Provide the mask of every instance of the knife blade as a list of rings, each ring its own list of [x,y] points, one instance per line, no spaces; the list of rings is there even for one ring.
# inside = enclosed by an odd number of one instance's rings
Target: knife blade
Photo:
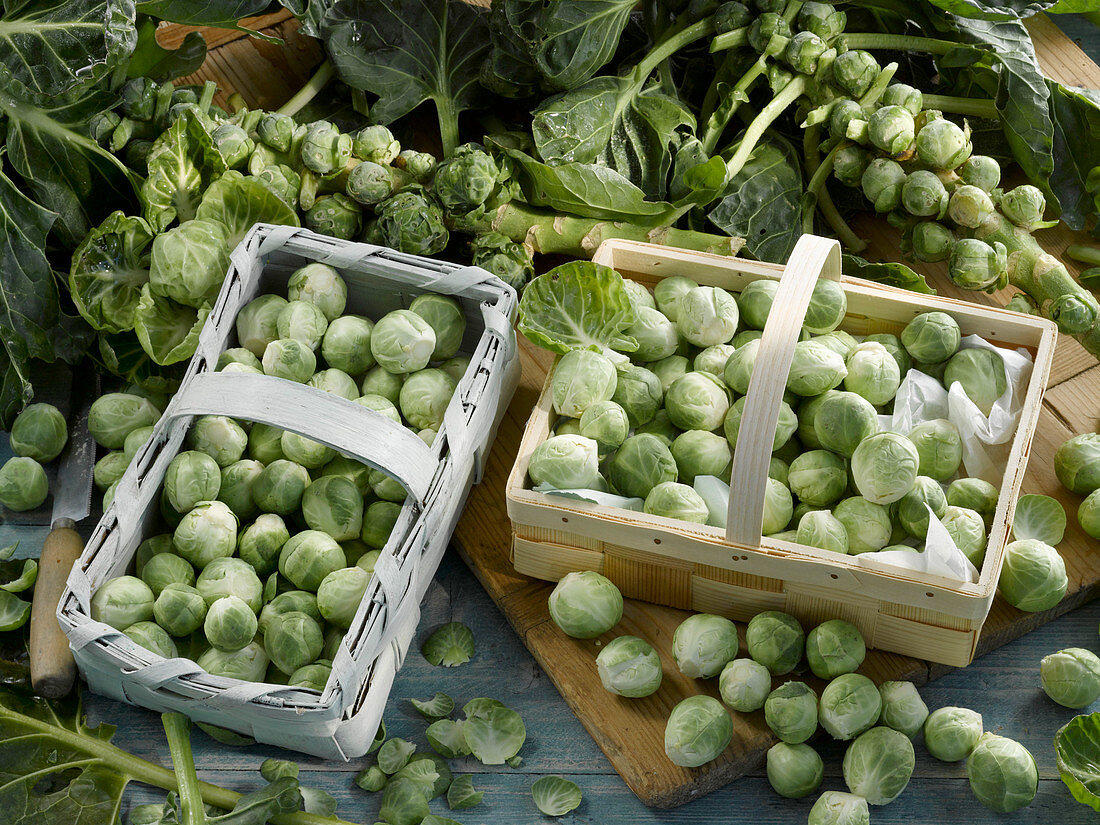
[[[85,367],[74,376],[72,407],[68,441],[59,463],[50,532],[44,540],[32,605],[29,639],[31,682],[36,693],[47,698],[60,698],[70,691],[75,680],[76,666],[67,640],[57,620],[56,611],[70,571],[83,549],[83,540],[75,526],[90,513],[95,444],[88,429],[89,410],[98,390],[98,380],[91,367]]]

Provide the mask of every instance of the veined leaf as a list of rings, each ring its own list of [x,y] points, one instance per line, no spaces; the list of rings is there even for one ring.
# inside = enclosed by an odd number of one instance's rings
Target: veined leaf
[[[270,3],[266,0],[139,0],[136,7],[139,12],[160,19],[182,24],[215,26],[236,28],[240,18],[256,15],[264,11]]]
[[[207,49],[203,35],[197,31],[188,32],[177,50],[164,49],[156,40],[157,22],[145,16],[139,24],[137,44],[129,60],[127,75],[132,78],[144,76],[160,82],[185,76],[197,71],[205,60]]]
[[[531,791],[536,807],[544,814],[548,816],[562,816],[578,807],[582,800],[582,795],[579,787],[574,783],[559,776],[543,776],[532,784]]]
[[[209,303],[197,309],[179,304],[172,300],[151,293],[149,283],[142,287],[135,314],[135,331],[143,348],[158,365],[169,365],[189,359],[196,351],[201,330],[210,311]]]
[[[117,333],[134,328],[134,316],[142,288],[149,280],[150,248],[154,233],[144,218],[127,216],[121,211],[115,211],[99,226],[91,231],[73,254],[68,283],[71,296],[79,312],[96,330]]]
[[[214,145],[210,132],[194,111],[184,111],[166,132],[156,139],[148,157],[149,175],[142,187],[142,196],[145,218],[157,232],[163,231],[177,219],[182,222],[194,218],[203,194],[212,181],[227,170],[225,161]]]
[[[923,276],[901,263],[893,262],[869,262],[858,256],[846,254],[841,257],[844,276],[860,278],[925,294],[936,294],[935,290],[928,285]]]
[[[1061,778],[1076,801],[1100,813],[1100,763],[1096,756],[1100,746],[1100,711],[1089,715],[1078,715],[1057,732],[1054,741],[1057,764]]]
[[[280,225],[300,226],[296,211],[255,178],[242,176],[239,172],[232,171],[221,176],[207,189],[195,213],[195,217],[220,223],[226,229],[227,247],[231,250],[237,246],[254,224],[259,222]]]
[[[1026,18],[1050,8],[1055,3],[1044,0],[966,0],[928,0],[932,4],[959,17],[993,21],[1000,21]]]
[[[1089,215],[1100,212],[1100,197],[1094,180],[1090,182],[1090,173],[1095,178],[1095,169],[1100,166],[1100,94],[1092,90],[1069,88],[1047,81],[1051,94],[1051,109],[1054,126],[1054,168],[1048,183],[1062,207],[1061,218],[1073,229],[1085,228]],[[1094,234],[1100,234],[1099,226],[1093,229]]]

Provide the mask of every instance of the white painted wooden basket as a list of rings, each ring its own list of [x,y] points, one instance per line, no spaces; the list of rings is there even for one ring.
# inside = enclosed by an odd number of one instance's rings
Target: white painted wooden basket
[[[441,560],[471,484],[480,480],[482,461],[518,381],[519,369],[512,324],[517,302],[514,290],[480,268],[455,265],[370,245],[339,240],[294,227],[256,225],[231,255],[231,267],[179,392],[173,397],[149,442],[136,455],[68,581],[57,612],[81,672],[94,692],[159,711],[178,710],[194,719],[227,728],[261,741],[328,758],[349,758],[365,754],[376,732],[391,685],[417,627],[420,602]],[[209,675],[188,658],[162,659],[89,614],[90,597],[105,580],[128,572],[136,549],[155,524],[158,493],[169,462],[178,453],[194,417],[209,414],[224,415],[297,432],[384,471],[401,482],[409,493],[363,600],[333,662],[332,675],[323,693]],[[237,311],[260,293],[284,293],[291,272],[315,260],[338,268],[348,285],[348,311],[377,318],[427,291],[453,295],[464,307],[468,327],[461,351],[472,358],[431,447],[400,425],[371,410],[309,386],[267,376],[215,372],[219,354],[234,345]]]
[[[730,503],[726,530],[532,491],[528,471],[532,450],[548,438],[556,420],[551,395],[552,368],[528,423],[505,491],[513,531],[512,559],[517,572],[552,581],[574,570],[596,570],[611,579],[626,596],[674,607],[724,615],[744,622],[763,610],[785,610],[810,626],[831,618],[845,618],[858,626],[870,646],[956,666],[970,663],[993,599],[1058,334],[1055,325],[1046,319],[940,297],[923,295],[841,275],[839,244],[822,238],[802,236],[786,267],[629,241],[606,241],[592,259],[651,287],[662,278],[677,275],[737,293],[756,279],[777,280],[779,285],[757,355],[733,459]],[[954,316],[964,335],[977,334],[997,345],[1027,348],[1035,359],[1015,437],[1002,476],[997,507],[978,582],[967,583],[762,536],[764,496],[773,436],[794,348],[817,277],[841,281],[849,306],[840,328],[856,336],[884,332],[898,334],[915,315],[936,309]]]

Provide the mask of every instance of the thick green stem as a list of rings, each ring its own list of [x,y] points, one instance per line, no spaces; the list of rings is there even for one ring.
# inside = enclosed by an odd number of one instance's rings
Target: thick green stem
[[[748,26],[723,33],[714,37],[711,44],[710,49],[711,53],[739,48],[747,43]]]
[[[713,35],[714,25],[712,17],[708,17],[682,29],[675,30],[675,26],[670,29],[670,33],[649,52],[636,66],[635,71],[640,77],[648,77],[659,64],[686,46],[700,39]]]
[[[201,113],[208,114],[217,90],[217,84],[213,81],[206,81],[203,87],[203,90],[196,105]]]
[[[331,60],[326,59],[301,89],[277,110],[278,113],[292,116],[296,114],[310,102],[331,80],[335,73]]]
[[[764,133],[781,114],[805,92],[807,78],[803,75],[798,75],[791,80],[761,111],[755,120],[746,130],[734,154],[727,163],[727,180],[735,177],[741,170]]]
[[[733,72],[736,61],[736,55],[732,53],[725,56],[718,67],[705,95],[700,112],[699,123],[708,123],[719,102],[720,88],[729,84],[733,77]]]
[[[920,52],[938,55],[946,54],[953,49],[960,48],[960,44],[949,41],[922,37],[880,33],[851,33],[842,35],[842,39],[849,49],[876,50],[885,50],[905,52]]]
[[[565,216],[541,211],[514,201],[503,205],[477,225],[466,229],[478,234],[490,231],[501,232],[517,242],[529,244],[534,252],[544,254],[561,254],[576,257],[591,257],[602,242],[611,239],[635,240],[724,255],[735,255],[743,245],[743,239],[663,226],[659,227],[644,227],[629,223]]]
[[[923,99],[923,108],[938,110],[944,113],[983,118],[991,120],[999,120],[999,115],[994,102],[989,100],[929,94],[924,94]]]
[[[1065,252],[1066,256],[1075,261],[1090,266],[1100,266],[1100,248],[1081,245],[1069,245]]]
[[[758,59],[739,80],[736,85],[726,91],[726,100],[719,102],[718,106],[708,119],[705,131],[701,141],[707,154],[712,155],[721,137],[733,116],[741,105],[748,100],[748,94],[754,84],[766,72],[768,55],[763,53]]]
[[[177,781],[182,819],[180,825],[207,825],[207,821],[192,751],[190,736],[190,720],[182,714],[175,712],[167,712],[161,715]]]
[[[436,98],[437,115],[440,129],[442,150],[444,159],[450,157],[459,143],[458,120],[452,97]]]
[[[830,152],[822,164],[819,150],[820,138],[823,131],[821,125],[813,125],[805,129],[803,138],[806,169],[811,176],[810,182],[807,188],[807,199],[803,211],[803,232],[813,233],[813,216],[816,209],[835,233],[845,248],[854,253],[862,252],[867,246],[866,242],[859,238],[844,219],[835,205],[825,184],[828,175],[832,170],[839,145]]]

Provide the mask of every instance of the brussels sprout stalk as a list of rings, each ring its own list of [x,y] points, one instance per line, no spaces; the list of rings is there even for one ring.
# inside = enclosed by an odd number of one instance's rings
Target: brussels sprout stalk
[[[330,59],[326,59],[320,65],[304,86],[276,111],[280,114],[291,116],[295,115],[309,103],[318,93],[324,89],[334,76],[335,72],[334,65]]]

